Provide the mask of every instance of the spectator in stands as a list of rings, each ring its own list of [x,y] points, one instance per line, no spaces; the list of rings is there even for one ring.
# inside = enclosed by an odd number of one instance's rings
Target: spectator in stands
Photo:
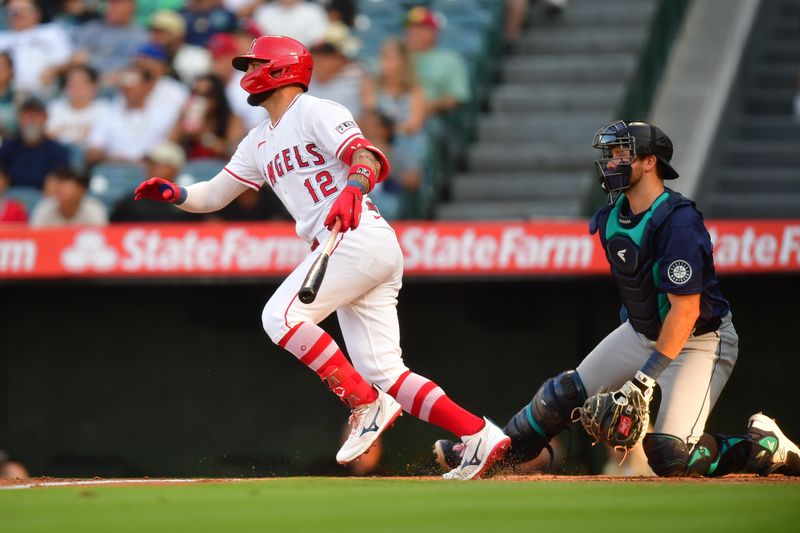
[[[5,193],[11,183],[6,173],[0,172],[0,224],[5,223],[23,223],[27,221],[27,214],[23,204],[13,199],[7,197]]]
[[[157,108],[148,108],[146,104],[154,89],[155,81],[150,71],[139,65],[134,65],[124,72],[120,78],[122,98],[112,103],[104,117],[95,123],[89,135],[86,162],[90,165],[103,161],[124,161],[139,162],[148,151],[166,139],[175,123],[177,112],[168,114],[162,112]]]
[[[45,197],[36,205],[30,219],[30,226],[35,227],[43,227],[73,225],[105,225],[108,221],[108,216],[105,206],[97,199],[87,194],[89,178],[86,174],[78,172],[67,166],[56,170],[53,174],[53,194]]]
[[[155,81],[152,94],[148,96],[147,108],[155,113],[162,114],[175,122],[180,111],[189,96],[189,90],[187,86],[169,75],[170,69],[169,56],[164,48],[154,43],[147,43],[138,50],[134,63],[148,71]]]
[[[136,12],[136,21],[139,26],[143,27],[147,27],[155,13],[161,10],[168,10],[178,12],[184,7],[184,0],[136,0],[137,7]]]
[[[422,158],[419,154],[407,152],[408,146],[394,143],[394,135],[395,125],[391,118],[383,114],[378,109],[366,109],[359,122],[363,133],[381,150],[389,156],[392,163],[389,177],[369,194],[381,212],[388,220],[425,218],[425,212],[422,176]]]
[[[267,119],[267,114],[264,108],[259,106],[250,106],[247,102],[248,95],[240,85],[240,81],[245,73],[232,67],[232,58],[245,52],[253,38],[249,35],[242,33],[231,34],[221,33],[213,36],[209,41],[208,47],[212,57],[212,72],[221,79],[225,86],[225,91],[228,102],[235,115],[242,121],[245,130],[248,131]]]
[[[189,222],[203,220],[204,216],[172,208],[168,203],[135,201],[132,194],[119,201],[112,210],[111,222],[142,222],[146,221],[159,222]],[[168,141],[159,144],[149,151],[144,159],[147,169],[147,175],[160,177],[171,182],[175,181],[186,160],[183,150],[178,144]]]
[[[108,106],[107,102],[97,98],[98,84],[98,74],[91,66],[77,64],[67,70],[65,79],[64,96],[50,103],[48,109],[48,118],[46,128],[50,137],[81,152],[85,150],[89,133],[94,123],[104,115]]]
[[[29,98],[20,106],[18,118],[19,124],[18,132],[16,136],[0,144],[0,172],[7,174],[12,187],[33,187],[41,190],[45,189],[46,177],[55,170],[69,164],[69,153],[67,148],[60,143],[49,138],[46,133],[47,112],[44,103],[34,98]]]
[[[371,84],[371,79],[361,65],[352,60],[357,50],[357,42],[351,35],[347,26],[342,23],[332,23],[329,27],[321,41],[310,48],[314,61],[314,69],[308,91],[310,95],[330,100],[340,104],[348,108],[356,119],[360,116],[368,85]]]
[[[369,197],[375,203],[383,217],[390,221],[400,218],[402,199],[401,187],[398,178],[398,170],[404,167],[405,162],[400,160],[392,150],[393,131],[395,126],[392,120],[373,107],[367,107],[359,120],[359,125],[365,138],[369,138],[373,144],[391,160],[390,174],[383,182],[376,184],[373,190],[369,192]]]
[[[17,102],[16,93],[13,87],[13,62],[9,53],[5,52],[0,52],[0,139],[5,139],[15,135],[17,128]]]
[[[115,83],[115,79],[132,61],[136,53],[147,41],[148,36],[146,30],[135,23],[134,16],[136,8],[136,0],[108,0],[103,18],[85,23],[77,28],[75,38],[76,50],[72,58],[73,63],[89,65],[99,73],[102,87],[112,87]]]
[[[247,19],[251,17],[253,12],[260,3],[260,0],[223,0],[223,6],[229,11],[235,14],[240,19]]]
[[[68,61],[72,52],[72,46],[66,31],[60,25],[51,23],[43,24],[41,7],[33,0],[8,0],[6,4],[6,16],[10,29],[0,32],[0,51],[10,52],[15,67],[14,84],[16,90],[44,97],[48,96],[55,91],[54,82],[59,71]]]
[[[325,8],[328,18],[330,22],[342,22],[350,28],[354,26],[357,13],[357,8],[355,0],[320,0],[320,4]]]
[[[188,159],[209,158],[229,159],[244,136],[245,132],[241,120],[232,111],[225,94],[225,88],[220,78],[212,73],[199,78],[194,84],[191,95],[184,106],[178,121],[172,131],[171,139],[181,145],[185,151]]]
[[[217,33],[232,32],[237,26],[237,21],[235,15],[223,7],[221,0],[187,0],[186,5],[182,12],[186,25],[186,36],[185,41],[189,44],[204,47],[212,35]]]
[[[78,26],[101,17],[98,12],[99,2],[89,2],[82,0],[63,0],[59,6],[59,10],[54,14],[53,21],[67,27],[71,34]]]
[[[424,91],[417,81],[415,71],[407,49],[403,42],[390,37],[381,47],[377,80],[373,90],[367,91],[365,102],[367,108],[374,109],[391,119],[394,124],[392,147],[395,154],[402,154],[407,168],[399,177],[405,189],[416,190],[420,187],[422,162],[426,152],[426,138],[423,129],[426,117],[426,103]]]
[[[470,88],[467,68],[463,58],[456,52],[437,47],[437,43],[439,23],[433,13],[429,9],[422,7],[413,7],[406,15],[406,45],[413,55],[416,73],[423,87],[427,101],[427,110],[429,115],[442,113],[457,108],[470,99]]]
[[[326,12],[320,5],[304,0],[273,0],[257,7],[253,14],[253,19],[263,34],[283,35],[291,37],[310,47],[322,40],[325,34],[328,24],[328,18]]]
[[[205,48],[185,43],[186,24],[182,16],[178,12],[167,10],[162,10],[155,13],[149,23],[150,41],[162,47],[167,53],[169,63],[177,76],[183,83],[190,85],[201,75],[211,71],[211,53]]]
[[[511,53],[515,52],[527,20],[531,0],[506,0],[506,9],[504,35],[507,53]],[[561,14],[567,6],[567,0],[544,0],[546,17],[555,17]]]

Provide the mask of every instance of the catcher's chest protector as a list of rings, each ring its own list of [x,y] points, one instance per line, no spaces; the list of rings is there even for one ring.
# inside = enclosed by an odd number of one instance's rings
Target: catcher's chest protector
[[[669,192],[664,192],[659,196],[637,224],[625,228],[619,222],[619,212],[623,202],[624,194],[620,197],[611,210],[605,225],[600,227],[601,239],[605,244],[606,255],[611,267],[612,276],[617,286],[630,322],[635,330],[653,340],[658,337],[663,320],[669,309],[669,302],[667,295],[657,290],[660,283],[659,265],[657,259],[657,251],[653,250],[652,234],[655,226],[651,220],[656,209],[669,198]]]

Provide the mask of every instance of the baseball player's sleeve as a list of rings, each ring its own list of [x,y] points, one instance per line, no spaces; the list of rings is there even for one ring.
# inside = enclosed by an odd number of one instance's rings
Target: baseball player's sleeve
[[[670,225],[662,234],[661,253],[659,259],[659,266],[661,286],[665,292],[678,295],[685,294],[694,294],[702,292],[704,285],[705,272],[712,256],[712,247],[709,234],[705,229],[699,214],[689,209],[684,209],[673,213],[673,217],[682,211],[686,212],[681,214],[679,223]]]
[[[309,120],[306,126],[306,133],[310,139],[314,140],[318,147],[340,159],[346,147],[354,140],[358,138],[363,138],[363,134],[358,126],[349,110],[343,106],[327,100],[317,100],[308,115]]]

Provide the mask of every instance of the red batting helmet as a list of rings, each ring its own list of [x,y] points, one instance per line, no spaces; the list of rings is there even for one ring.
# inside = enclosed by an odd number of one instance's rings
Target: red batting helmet
[[[289,37],[268,35],[259,37],[252,42],[247,53],[233,58],[232,63],[233,67],[241,71],[247,71],[250,60],[255,59],[266,62],[263,66],[245,75],[240,82],[243,89],[250,94],[259,94],[275,88],[295,83],[301,84],[307,91],[313,66],[312,56],[303,44]]]

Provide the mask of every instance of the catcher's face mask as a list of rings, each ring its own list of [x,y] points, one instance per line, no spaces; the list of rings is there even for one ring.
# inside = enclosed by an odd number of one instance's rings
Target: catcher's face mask
[[[617,121],[598,130],[593,139],[593,148],[602,150],[602,158],[595,160],[595,169],[601,186],[606,194],[608,203],[613,204],[624,190],[630,187],[632,164],[636,157],[635,137],[631,135],[625,122]]]

